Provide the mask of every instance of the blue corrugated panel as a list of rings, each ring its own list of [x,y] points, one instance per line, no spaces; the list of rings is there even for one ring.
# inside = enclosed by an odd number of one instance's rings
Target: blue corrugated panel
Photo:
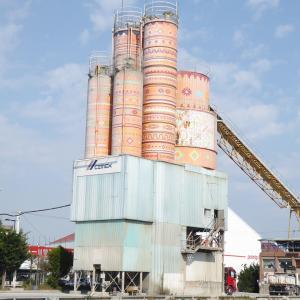
[[[137,270],[147,272],[150,270],[151,258],[151,254],[149,250],[151,247],[151,225],[138,222],[133,222],[112,220],[112,221],[89,222],[77,223],[76,227],[74,260],[75,264],[75,269],[92,270],[93,264],[100,264],[103,271],[133,271]]]

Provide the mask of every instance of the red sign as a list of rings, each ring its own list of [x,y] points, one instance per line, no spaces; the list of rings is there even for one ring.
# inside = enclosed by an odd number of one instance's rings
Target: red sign
[[[48,252],[56,248],[54,247],[38,246],[30,245],[29,248],[29,252],[34,255],[38,256],[45,257],[47,256]],[[66,249],[67,251],[72,252],[73,252],[73,249]]]

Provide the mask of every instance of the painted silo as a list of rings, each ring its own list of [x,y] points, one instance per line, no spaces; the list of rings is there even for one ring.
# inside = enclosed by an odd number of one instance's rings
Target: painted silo
[[[209,110],[209,105],[210,81],[208,76],[201,73],[196,72],[182,71],[178,71],[177,76],[177,88],[178,92],[177,103],[177,108],[185,109],[204,110]]]
[[[143,130],[143,141],[142,156],[148,159],[168,161],[173,163],[175,155],[175,149],[176,105],[177,71],[177,36],[178,26],[177,1],[160,1],[152,0],[146,2],[145,8],[144,31],[144,53],[143,57],[144,87]]]
[[[217,156],[216,145],[216,115],[209,111],[209,77],[200,73],[184,71],[179,71],[177,79],[178,84],[177,95],[176,122],[176,146],[175,161],[179,163],[189,164],[204,167],[210,169],[216,169],[216,160]]]
[[[110,134],[111,112],[111,100],[112,84],[110,74],[111,70],[108,59],[100,53],[96,53],[91,56],[90,61],[88,88],[87,114],[86,133],[85,154],[85,158],[88,158],[102,156],[106,156],[110,154]]]
[[[142,30],[141,24],[142,14],[141,10],[138,8],[130,7],[126,7],[121,9],[116,12],[115,16],[114,31],[113,35],[114,51],[114,66],[117,71],[122,70],[128,63],[136,69],[140,69],[141,67]]]
[[[142,148],[142,119],[143,97],[143,77],[141,72],[130,68],[126,68],[117,73],[114,78],[113,99],[112,133],[112,155],[127,154],[137,156],[141,156]]]

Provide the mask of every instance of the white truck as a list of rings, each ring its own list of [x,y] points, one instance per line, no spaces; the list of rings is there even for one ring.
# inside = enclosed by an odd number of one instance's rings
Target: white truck
[[[299,274],[294,273],[288,274],[290,273],[278,273],[274,274],[269,274],[266,279],[267,279],[267,282],[266,282],[269,286],[269,291],[270,295],[285,295],[289,296],[296,295],[300,295],[300,289]]]

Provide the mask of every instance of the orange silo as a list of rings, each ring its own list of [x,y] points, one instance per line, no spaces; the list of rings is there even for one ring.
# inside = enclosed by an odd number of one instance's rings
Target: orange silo
[[[142,148],[142,120],[143,98],[143,76],[141,70],[141,43],[142,29],[141,22],[142,14],[139,9],[125,8],[115,14],[114,41],[114,64],[115,68],[113,94],[112,127],[112,155],[127,154],[137,156],[141,156]]]
[[[217,156],[216,147],[216,115],[209,111],[209,80],[208,76],[197,72],[179,71],[177,79],[178,86],[177,93],[176,122],[176,148],[175,161],[179,163],[188,164],[204,167],[210,169],[216,169],[216,160]]]
[[[122,70],[126,64],[130,61],[130,65],[135,69],[141,69],[141,60],[142,38],[142,30],[141,25],[142,13],[141,9],[133,7],[125,7],[120,10],[116,11],[115,16],[113,35],[113,48],[114,53],[113,57],[115,70],[118,71]]]
[[[177,38],[178,24],[177,1],[168,1],[148,0],[145,5],[144,28],[144,53],[143,57],[144,87],[143,130],[143,141],[142,156],[148,159],[174,162],[175,152],[176,103],[177,71]]]
[[[101,53],[97,52],[90,57],[88,88],[87,115],[86,131],[85,152],[85,158],[88,158],[102,156],[106,156],[110,154],[110,134],[111,112],[111,94],[112,90],[111,71],[111,67],[108,58]]]

